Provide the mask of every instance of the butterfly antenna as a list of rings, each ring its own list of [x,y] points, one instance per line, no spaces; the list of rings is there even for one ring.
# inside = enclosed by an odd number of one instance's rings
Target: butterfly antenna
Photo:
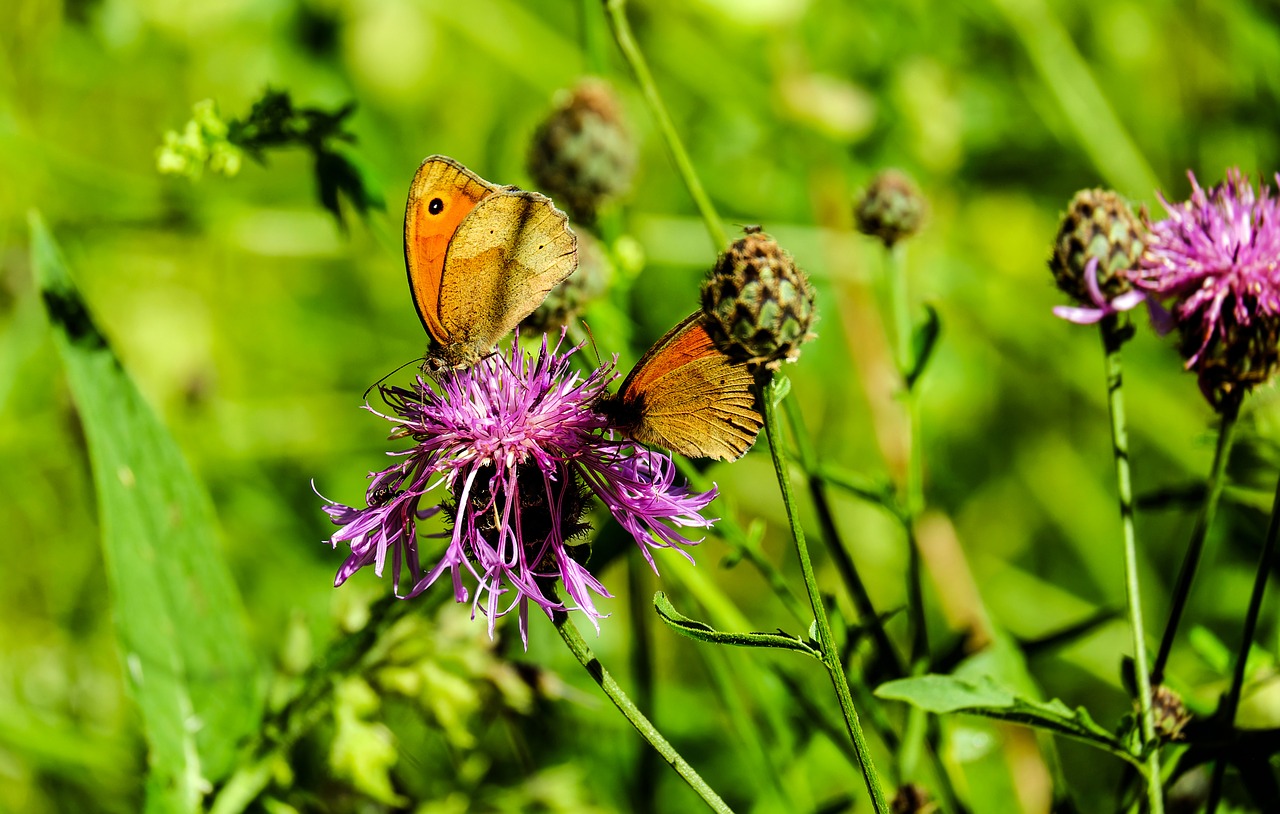
[[[362,398],[366,401],[371,391],[382,384],[392,376],[412,364],[420,363],[423,359],[415,359],[404,363],[390,371],[372,384],[364,392]]]
[[[598,347],[594,338],[594,335],[585,319],[579,319],[583,329],[586,333],[586,337],[596,358],[596,367],[602,366],[603,362]]]

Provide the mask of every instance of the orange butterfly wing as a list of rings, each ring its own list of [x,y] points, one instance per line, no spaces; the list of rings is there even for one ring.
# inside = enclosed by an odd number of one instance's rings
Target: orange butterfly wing
[[[417,312],[435,347],[443,345],[450,339],[440,319],[440,298],[446,253],[450,242],[459,225],[480,201],[498,191],[500,187],[489,183],[449,157],[434,155],[425,159],[418,168],[410,188],[405,216],[404,235],[406,269]]]
[[[658,445],[687,457],[708,457],[724,460],[737,460],[751,447],[764,422],[754,405],[753,378],[746,365],[732,362],[716,348],[704,324],[702,312],[693,313],[656,342],[631,371],[616,394],[605,402],[602,409],[614,418],[614,426],[625,435],[639,442]]]

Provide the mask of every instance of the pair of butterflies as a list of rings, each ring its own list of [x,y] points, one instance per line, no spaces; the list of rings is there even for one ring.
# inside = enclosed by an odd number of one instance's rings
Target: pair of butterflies
[[[577,268],[577,238],[569,228],[566,215],[539,193],[491,184],[449,157],[431,156],[423,161],[413,179],[407,203],[404,232],[406,268],[417,311],[430,337],[427,365],[437,370],[473,365],[489,353],[493,347],[541,304],[550,291]],[[638,442],[657,445],[689,457],[738,458],[750,447],[763,424],[752,393],[753,376],[744,364],[734,364],[715,347],[699,312],[695,312],[657,341],[629,373],[617,392],[596,405],[618,431]]]

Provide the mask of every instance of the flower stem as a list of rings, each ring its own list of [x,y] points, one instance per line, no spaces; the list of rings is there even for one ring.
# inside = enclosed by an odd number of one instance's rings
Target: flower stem
[[[650,597],[653,590],[646,585],[647,565],[639,558],[631,558],[627,562],[629,612],[632,630],[631,669],[636,685],[636,700],[638,708],[651,714],[654,708],[653,694],[653,662],[651,644],[650,626],[653,615]],[[643,748],[637,758],[635,782],[632,793],[633,806],[637,814],[652,814],[655,810],[655,799],[657,772],[656,751]]]
[[[1157,686],[1162,683],[1166,666],[1189,595],[1191,586],[1203,549],[1206,536],[1216,511],[1225,482],[1225,473],[1239,410],[1239,400],[1232,400],[1223,406],[1215,454],[1204,500],[1191,535],[1175,586],[1169,618],[1164,629],[1160,646],[1151,673],[1151,686]]]
[[[1122,387],[1121,347],[1127,336],[1115,314],[1105,318],[1101,324],[1101,334],[1104,350],[1111,433],[1124,546],[1124,563],[1127,601],[1133,642],[1135,670],[1140,717],[1141,748],[1146,751],[1146,779],[1150,814],[1163,814],[1163,798],[1159,756],[1152,709],[1152,693],[1147,664],[1146,641],[1140,596],[1133,500],[1125,412]]]
[[[776,405],[774,401],[776,387],[775,383],[761,389],[760,395],[764,410],[765,428],[781,495],[784,503],[814,618],[823,663],[832,681],[873,807],[877,814],[886,814],[889,810],[879,777],[875,770],[851,695],[848,682],[830,625],[806,544],[804,532],[799,522],[797,507],[792,492],[784,455]]]
[[[907,454],[907,467],[905,481],[905,524],[909,551],[908,609],[911,626],[911,650],[910,659],[913,672],[930,657],[924,609],[921,554],[916,536],[916,524],[923,507],[923,459],[920,441],[920,412],[913,381],[909,380],[916,363],[912,339],[912,332],[903,243],[886,250],[885,272],[887,276],[889,305],[892,312],[896,364],[904,386],[903,395],[908,422],[904,443]]]
[[[633,36],[626,14],[626,0],[603,0],[612,31],[622,53],[632,70],[679,173],[704,221],[715,252],[722,252],[729,243],[727,234],[695,171],[691,160],[658,91],[646,61]]]
[[[732,810],[684,759],[641,712],[597,659],[565,611],[553,611],[553,623],[569,649],[614,704],[641,735],[685,781],[713,811],[732,814]]]
[[[1280,536],[1280,481],[1278,481],[1269,524],[1258,566],[1243,629],[1240,647],[1236,654],[1231,684],[1229,689],[1222,699],[1218,715],[1223,724],[1234,732],[1235,719],[1241,697],[1247,664],[1268,580],[1275,560],[1277,541]],[[1214,814],[1221,798],[1226,762],[1220,759],[1215,762],[1206,813]]]
[[[792,399],[784,399],[784,409],[794,437],[802,468],[807,474],[808,487],[831,555],[856,607],[860,621],[869,631],[879,656],[885,663],[892,678],[902,678],[905,674],[905,668],[897,651],[887,634],[861,577],[839,534],[825,489],[825,484],[818,472],[815,454],[797,405]]]

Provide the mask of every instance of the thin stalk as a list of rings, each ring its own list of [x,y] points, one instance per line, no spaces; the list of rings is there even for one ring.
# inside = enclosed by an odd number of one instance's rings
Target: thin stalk
[[[599,662],[565,611],[553,611],[553,624],[573,655],[602,689],[605,694],[641,735],[685,781],[713,811],[731,814],[732,810],[661,734],[628,697],[611,675]]]
[[[1280,536],[1280,480],[1278,482],[1267,533],[1259,561],[1242,634],[1241,644],[1236,656],[1230,688],[1223,698],[1220,710],[1221,721],[1234,732],[1235,719],[1241,697],[1249,653],[1251,649],[1266,588],[1276,555],[1277,541]],[[1215,762],[1206,810],[1207,814],[1214,814],[1221,799],[1226,762],[1220,758]]]
[[[879,656],[888,667],[892,679],[905,676],[905,669],[897,650],[889,638],[861,577],[839,534],[826,492],[825,483],[818,473],[815,453],[799,412],[798,405],[791,399],[785,399],[783,406],[796,443],[802,469],[806,472],[809,489],[829,551],[856,607],[860,620],[869,630]]]
[[[907,434],[904,440],[907,453],[907,467],[905,479],[905,522],[909,553],[908,610],[911,626],[911,663],[913,672],[928,660],[929,651],[923,597],[922,558],[915,532],[916,523],[923,508],[923,460],[920,439],[920,411],[913,383],[907,381],[916,364],[913,342],[903,243],[899,244],[885,251],[889,305],[892,312],[895,359],[903,385],[903,399],[908,418]]]
[[[653,613],[650,598],[651,590],[646,584],[647,564],[640,558],[630,558],[627,563],[629,612],[632,631],[631,670],[636,686],[636,700],[638,708],[652,716],[654,708],[653,678],[654,674],[650,629]],[[636,772],[632,794],[634,810],[641,814],[652,814],[655,810],[657,779],[657,753],[650,749],[642,749],[637,757]]]
[[[1125,411],[1122,387],[1121,347],[1126,337],[1116,315],[1105,317],[1101,325],[1101,334],[1104,350],[1111,433],[1124,546],[1125,583],[1133,645],[1140,719],[1141,747],[1146,753],[1146,787],[1150,814],[1162,814],[1164,808],[1159,755],[1152,708],[1152,695],[1147,663],[1146,639],[1141,605],[1134,514]]]
[[[764,410],[765,428],[780,490],[787,514],[811,607],[813,611],[822,660],[834,687],[871,801],[877,814],[887,814],[889,808],[871,757],[850,692],[849,686],[826,612],[808,550],[803,529],[799,522],[798,511],[792,492],[785,461],[776,406],[773,400],[775,387],[763,387],[760,394]]]
[[[1214,458],[1207,486],[1207,492],[1188,544],[1175,586],[1169,618],[1164,629],[1161,642],[1151,673],[1151,686],[1157,686],[1162,683],[1166,666],[1189,595],[1191,586],[1203,549],[1206,536],[1216,511],[1225,483],[1225,472],[1239,412],[1239,400],[1232,400],[1223,406]]]
[[[632,70],[679,173],[704,221],[715,252],[722,252],[729,243],[728,236],[695,171],[692,163],[658,91],[646,61],[635,40],[626,16],[626,0],[603,0],[612,31],[622,53]]]

